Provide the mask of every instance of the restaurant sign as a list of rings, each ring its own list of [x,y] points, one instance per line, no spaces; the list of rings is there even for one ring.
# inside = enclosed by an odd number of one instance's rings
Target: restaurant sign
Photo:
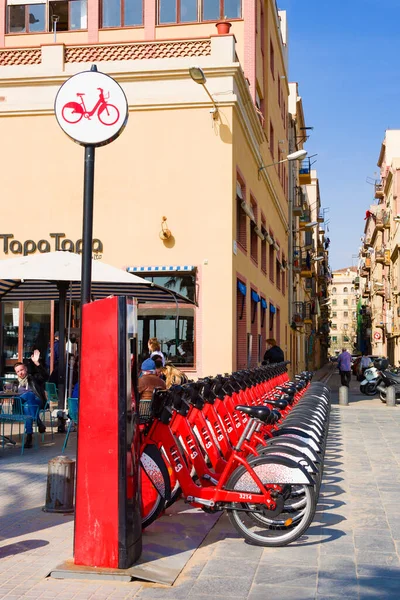
[[[3,234],[0,234],[0,247],[6,255],[10,253],[17,255],[22,255],[26,256],[37,252],[46,253],[53,251],[68,251],[79,254],[82,253],[82,238],[75,241],[67,238],[65,233],[49,233],[51,240],[41,239],[37,241],[31,240],[20,241],[14,238],[13,234]],[[94,238],[92,244],[92,250],[95,257],[103,252],[103,244],[101,240]]]

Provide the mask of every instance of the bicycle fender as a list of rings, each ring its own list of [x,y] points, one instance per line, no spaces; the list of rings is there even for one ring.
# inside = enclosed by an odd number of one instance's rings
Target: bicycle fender
[[[157,446],[153,444],[147,444],[141,453],[140,460],[141,466],[161,497],[168,502],[171,497],[171,489],[170,478],[168,470],[161,453]]]
[[[268,456],[261,456],[248,459],[248,463],[255,471],[257,475],[263,483],[298,485],[315,485],[315,481],[312,477],[302,465],[287,457],[274,455]]]

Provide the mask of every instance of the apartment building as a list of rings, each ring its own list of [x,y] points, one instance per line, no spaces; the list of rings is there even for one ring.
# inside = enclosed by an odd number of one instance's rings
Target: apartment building
[[[329,295],[331,308],[330,319],[330,332],[331,336],[330,352],[332,355],[337,354],[344,348],[352,354],[357,341],[357,305],[358,301],[354,281],[357,271],[357,267],[346,267],[332,272],[332,280],[329,286]]]
[[[365,307],[363,311],[365,321],[369,321],[370,328],[366,327],[370,337],[371,353],[388,357],[391,363],[397,366],[400,360],[400,270],[399,252],[400,192],[400,130],[387,130],[379,153],[378,164],[380,171],[380,177],[375,184],[375,203],[370,206],[366,213],[366,221],[362,247],[360,251],[360,275],[365,281],[363,295]]]
[[[98,69],[118,80],[128,98],[129,122],[118,140],[96,151],[94,229],[96,258],[166,285],[195,300],[197,306],[176,310],[175,305],[142,307],[139,316],[139,350],[146,350],[148,336],[158,335],[165,353],[194,377],[257,365],[263,357],[266,337],[274,337],[289,357],[288,270],[288,163],[282,162],[288,153],[288,61],[286,12],[278,11],[274,0],[250,1],[186,2],[67,0],[21,3],[16,0],[0,0],[0,132],[1,138],[2,192],[0,258],[9,258],[28,251],[75,250],[82,233],[83,150],[64,135],[54,117],[54,98],[65,79],[96,64]],[[58,306],[46,301],[16,304],[4,301],[2,309],[2,371],[12,369],[14,362],[29,354],[33,343],[47,349]],[[206,76],[206,89],[191,79],[190,68],[199,66]],[[74,307],[75,326],[79,327],[79,306]],[[175,319],[179,320],[179,340],[175,342]],[[183,344],[190,351],[179,354]],[[220,33],[221,18],[226,32]]]

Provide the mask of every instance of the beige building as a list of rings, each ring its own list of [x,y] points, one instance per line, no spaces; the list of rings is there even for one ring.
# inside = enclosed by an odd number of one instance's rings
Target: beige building
[[[353,354],[357,340],[357,293],[355,288],[354,279],[357,273],[357,267],[349,267],[332,272],[332,281],[329,287],[329,295],[331,311],[330,316],[331,321],[330,330],[331,339],[330,352],[332,355],[337,354],[344,348]]]
[[[149,335],[161,338],[163,352],[195,377],[259,364],[268,337],[275,337],[288,357],[290,353],[288,302],[288,163],[268,166],[283,160],[288,152],[288,88],[286,14],[277,10],[273,0],[256,5],[248,0],[226,3],[192,4],[143,0],[142,6],[129,0],[117,5],[107,0],[76,0],[23,4],[10,0],[0,0],[0,118],[2,185],[0,259],[28,253],[59,249],[76,250],[82,233],[83,150],[66,137],[57,124],[53,109],[56,92],[67,78],[96,64],[98,70],[114,77],[124,89],[129,105],[129,122],[118,140],[96,151],[94,230],[94,252],[97,259],[153,279],[193,298],[198,306],[179,310],[179,343],[175,344],[176,305],[145,307],[140,314],[140,349],[144,351]],[[8,370],[37,344],[44,353],[54,330],[58,307],[45,302],[14,305],[4,302],[2,311],[2,371]],[[209,94],[191,79],[188,69],[197,64],[205,72]],[[227,34],[218,34],[216,22],[225,16],[231,25]],[[74,324],[79,325],[79,306],[74,306]]]

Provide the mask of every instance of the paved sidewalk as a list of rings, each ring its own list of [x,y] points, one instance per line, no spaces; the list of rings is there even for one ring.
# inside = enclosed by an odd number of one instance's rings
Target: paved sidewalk
[[[55,442],[46,436],[47,443],[38,450],[27,450],[22,458],[16,448],[0,449],[0,598],[10,600],[30,599],[99,600],[134,598],[151,600],[162,599],[195,599],[265,600],[276,598],[283,600],[302,600],[330,598],[396,600],[400,597],[400,448],[400,408],[387,408],[378,399],[368,398],[357,393],[358,383],[352,382],[350,406],[337,406],[338,374],[334,370],[328,384],[332,385],[334,402],[325,465],[325,473],[315,520],[301,540],[285,548],[265,549],[247,545],[234,532],[226,517],[222,516],[190,560],[173,586],[169,587],[138,582],[124,583],[46,579],[46,573],[72,555],[73,517],[44,513],[41,509],[44,503],[48,460],[60,452],[63,436],[55,436]],[[72,434],[67,454],[73,458],[76,434]]]

